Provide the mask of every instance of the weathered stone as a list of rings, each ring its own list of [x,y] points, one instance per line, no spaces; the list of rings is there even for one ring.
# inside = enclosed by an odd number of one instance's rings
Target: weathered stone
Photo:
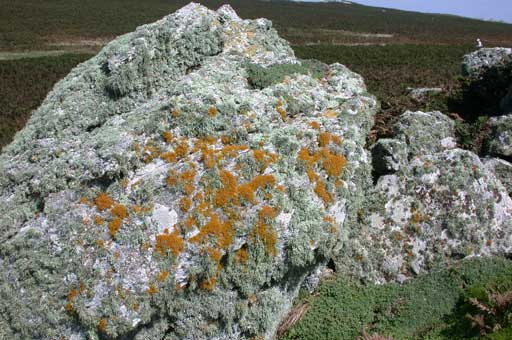
[[[435,87],[437,88],[408,88],[409,94],[410,97],[418,101],[426,100],[429,95],[435,95],[440,93],[444,90],[441,88]]]
[[[509,160],[512,159],[512,115],[505,115],[507,116],[494,117],[489,120],[489,125],[491,129],[491,132],[488,138],[488,154]]]
[[[452,120],[442,113],[437,111],[428,113],[420,112],[414,112],[406,111],[395,126],[394,131],[397,139],[403,141],[407,146],[408,153],[409,157],[413,157],[424,154],[453,148],[456,146],[454,128],[454,124]]]
[[[112,41],[98,55],[75,68],[66,78],[59,82],[0,157],[0,338],[47,339],[97,339],[101,338],[168,339],[231,339],[270,338],[305,278],[324,265],[347,237],[348,226],[355,223],[371,182],[371,160],[364,146],[377,107],[375,98],[367,93],[362,78],[339,64],[321,67],[326,73],[318,75],[291,67],[282,67],[279,76],[255,89],[248,83],[248,65],[271,68],[276,64],[302,65],[266,19],[241,20],[228,5],[215,12],[193,3],[173,14]]]
[[[512,197],[512,164],[504,160],[497,158],[485,158],[482,160],[484,164],[490,171],[494,173],[499,180],[500,180],[507,190]]]
[[[474,78],[478,77],[493,67],[499,67],[505,64],[512,62],[512,48],[483,48],[464,56],[462,66],[462,75]]]
[[[462,89],[463,101],[467,111],[477,116],[486,115],[497,115],[509,113],[512,109],[512,101],[511,97],[512,85],[512,49],[508,48],[484,48],[464,56],[464,60],[462,64],[462,75],[466,77],[465,82]]]
[[[403,116],[397,126],[396,140],[405,143],[408,149],[409,160],[391,174],[380,177],[374,189],[368,193],[368,200],[361,214],[359,227],[351,230],[337,264],[339,271],[378,282],[393,280],[400,281],[428,270],[434,266],[467,257],[485,255],[509,255],[512,251],[512,201],[503,185],[493,170],[482,163],[478,156],[468,151],[446,146],[443,140],[453,140],[452,124],[438,113],[408,113]]]

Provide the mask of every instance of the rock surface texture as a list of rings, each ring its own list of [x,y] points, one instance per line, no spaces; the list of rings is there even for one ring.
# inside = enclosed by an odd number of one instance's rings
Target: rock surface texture
[[[476,112],[479,114],[488,114],[495,115],[512,113],[512,48],[482,48],[472,53],[465,55],[462,65],[462,75],[467,78],[467,84],[465,88],[465,95],[467,102],[472,104],[481,110],[486,111],[491,110],[496,112]]]
[[[214,11],[193,3],[173,14],[112,41],[97,56],[80,65],[58,83],[26,126],[0,156],[0,339],[270,339],[302,284],[314,285],[323,267],[334,257],[338,273],[379,282],[406,279],[439,264],[470,256],[512,253],[512,202],[494,169],[507,167],[489,161],[484,165],[476,154],[456,148],[453,122],[441,113],[406,112],[396,127],[396,138],[380,140],[370,152],[364,148],[378,105],[366,89],[362,78],[341,65],[298,60],[286,41],[280,39],[268,20],[241,20],[228,5]]]
[[[364,145],[377,106],[374,97],[367,94],[362,78],[340,64],[329,65],[301,63],[267,20],[241,20],[228,5],[214,11],[193,3],[171,15],[112,41],[95,57],[75,68],[67,77],[58,83],[25,127],[0,157],[0,338],[15,339],[257,339],[270,338],[305,278],[328,261],[347,234],[347,225],[356,221],[356,214],[371,183],[371,163]],[[250,84],[267,84],[256,88]]]
[[[468,257],[486,255],[510,255],[512,251],[512,202],[507,190],[494,172],[493,164],[485,165],[475,153],[457,148],[455,142],[454,123],[445,115],[439,112],[406,112],[396,126],[394,139],[382,139],[373,147],[374,163],[385,163],[379,169],[386,169],[375,174],[378,178],[375,186],[368,195],[365,211],[361,212],[362,223],[357,227],[351,228],[349,238],[338,258],[339,267],[351,274],[378,282],[393,280],[402,282],[441,263],[446,263]],[[507,165],[499,164],[500,171]]]

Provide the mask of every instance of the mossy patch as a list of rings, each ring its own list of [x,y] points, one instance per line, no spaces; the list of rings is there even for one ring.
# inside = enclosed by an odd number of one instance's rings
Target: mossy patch
[[[286,76],[294,74],[308,74],[314,78],[321,78],[326,71],[327,67],[324,63],[313,59],[308,60],[303,60],[299,63],[293,64],[288,63],[284,64],[276,64],[266,67],[256,64],[249,63],[246,67],[248,77],[248,81],[251,86],[256,89],[263,89],[275,84],[283,81]]]

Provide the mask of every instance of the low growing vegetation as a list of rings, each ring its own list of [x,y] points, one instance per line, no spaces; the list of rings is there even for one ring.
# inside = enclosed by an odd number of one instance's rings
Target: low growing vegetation
[[[377,334],[381,336],[373,339],[476,339],[482,337],[489,339],[509,339],[512,332],[512,261],[499,258],[476,258],[417,277],[402,285],[392,283],[383,285],[363,284],[340,276],[335,280],[324,282],[320,288],[317,296],[305,294],[296,303],[300,306],[307,303],[310,309],[301,320],[289,329],[281,339],[291,340],[346,339],[372,339],[371,335]]]

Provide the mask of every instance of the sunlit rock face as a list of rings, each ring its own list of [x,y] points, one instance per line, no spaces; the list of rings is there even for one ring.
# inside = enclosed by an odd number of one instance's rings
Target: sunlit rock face
[[[214,11],[193,3],[173,14],[112,41],[98,55],[73,69],[67,77],[59,82],[0,157],[0,337],[11,339],[113,339],[249,339],[270,338],[305,278],[326,263],[348,237],[348,226],[356,223],[371,182],[371,161],[364,145],[377,106],[374,97],[367,93],[362,78],[340,64],[328,65],[297,60],[287,42],[279,38],[268,19],[241,20],[228,5]]]
[[[373,148],[373,163],[381,163],[380,167],[375,166],[376,186],[368,193],[361,224],[351,228],[349,237],[338,260],[339,265],[348,273],[376,282],[404,281],[413,276],[426,272],[437,266],[473,256],[498,255],[509,256],[512,252],[512,201],[506,188],[508,181],[502,184],[503,172],[509,171],[506,162],[498,163],[487,159],[481,160],[475,153],[457,148],[453,122],[440,112],[405,112],[396,126],[394,139],[381,139]]]

